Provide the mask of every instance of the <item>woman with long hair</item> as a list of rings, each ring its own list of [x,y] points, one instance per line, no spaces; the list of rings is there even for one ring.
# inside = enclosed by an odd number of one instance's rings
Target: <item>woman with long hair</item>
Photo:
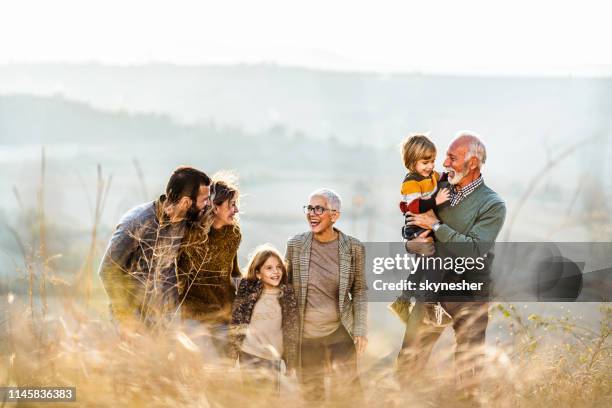
[[[241,277],[237,254],[241,239],[238,216],[239,191],[233,177],[225,173],[214,175],[210,190],[210,202],[200,223],[192,227],[187,233],[179,259],[179,296],[183,321],[192,327],[205,329],[209,334],[200,340],[211,340],[218,355],[225,356],[227,349],[226,335],[231,315],[231,308],[235,295],[235,286],[232,279]]]

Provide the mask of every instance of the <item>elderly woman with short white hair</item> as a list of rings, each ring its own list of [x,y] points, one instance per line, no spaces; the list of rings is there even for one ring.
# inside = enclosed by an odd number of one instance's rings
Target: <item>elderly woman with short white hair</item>
[[[311,193],[308,204],[303,207],[310,230],[290,238],[287,244],[286,258],[289,282],[293,285],[297,298],[300,324],[297,374],[304,397],[308,400],[322,400],[326,394],[324,387],[324,375],[327,367],[331,367],[334,387],[331,394],[342,399],[362,394],[356,367],[356,354],[364,351],[367,344],[367,306],[365,270],[365,249],[361,242],[334,227],[341,215],[341,199],[333,190],[322,188]]]

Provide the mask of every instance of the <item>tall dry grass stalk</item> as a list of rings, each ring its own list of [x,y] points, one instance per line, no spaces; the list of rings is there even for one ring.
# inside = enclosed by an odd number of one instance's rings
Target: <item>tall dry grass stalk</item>
[[[92,219],[92,223],[89,248],[86,255],[84,263],[77,276],[76,281],[80,282],[80,286],[84,292],[84,297],[85,305],[89,305],[92,289],[92,281],[94,274],[94,262],[96,258],[96,252],[98,241],[98,231],[101,219],[112,181],[112,174],[106,180],[103,175],[102,167],[98,163],[97,170],[95,204],[93,210]]]
[[[48,263],[46,235],[47,228],[45,214],[45,194],[46,158],[44,146],[41,150],[41,156],[40,179],[36,194],[36,199],[35,218],[32,222],[31,228],[34,232],[30,242],[25,241],[17,229],[9,225],[5,226],[13,237],[21,255],[27,281],[28,301],[29,306],[28,310],[32,321],[34,321],[36,314],[35,300],[38,299],[41,303],[41,314],[43,319],[47,311],[47,283]],[[12,186],[12,190],[21,213],[19,219],[28,223],[29,218],[27,210],[23,203],[20,193],[16,186]],[[38,288],[38,295],[35,293]],[[22,268],[18,268],[18,272]]]
[[[46,314],[47,310],[46,281],[47,269],[46,225],[45,220],[45,188],[46,160],[45,149],[43,145],[41,149],[41,177],[37,196],[38,206],[39,237],[39,249],[40,269],[40,276],[39,280],[40,288],[40,296],[42,304],[42,313],[43,319]]]

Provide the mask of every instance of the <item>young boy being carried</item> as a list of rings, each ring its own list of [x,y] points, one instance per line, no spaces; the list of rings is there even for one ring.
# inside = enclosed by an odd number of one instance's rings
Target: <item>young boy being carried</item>
[[[400,209],[405,218],[402,235],[405,240],[412,240],[424,232],[422,228],[407,224],[407,217],[409,213],[418,214],[432,210],[437,211],[438,207],[448,201],[450,193],[447,173],[441,174],[434,170],[435,161],[437,152],[434,144],[425,134],[414,134],[407,137],[401,145],[402,158],[405,166],[408,171],[401,185],[401,194]],[[390,307],[402,321],[407,322],[412,306],[410,293],[403,292]],[[420,271],[419,275],[411,275],[409,280],[419,282],[427,271]],[[444,312],[438,304],[441,310],[436,309],[436,322],[440,325]],[[426,301],[432,301],[432,299],[418,299]]]
[[[402,202],[400,200],[400,209],[406,218],[409,213],[418,214],[432,210],[436,211],[438,206],[449,200],[449,186],[446,173],[441,174],[434,170],[436,154],[436,148],[434,144],[425,134],[414,134],[405,139],[401,146],[403,162],[408,171],[401,185]],[[407,225],[405,221],[402,231],[403,239],[410,240],[421,234],[424,230],[418,227]]]

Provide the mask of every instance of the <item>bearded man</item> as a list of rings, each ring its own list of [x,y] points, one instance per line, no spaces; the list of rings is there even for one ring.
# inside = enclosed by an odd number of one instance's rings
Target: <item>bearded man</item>
[[[142,204],[128,211],[120,220],[112,236],[99,269],[99,275],[110,301],[110,309],[113,319],[121,331],[138,328],[143,324],[149,327],[165,322],[175,314],[177,294],[177,256],[188,224],[198,222],[209,200],[209,187],[212,180],[204,173],[191,167],[181,166],[174,171],[167,184],[166,193],[154,201]]]

